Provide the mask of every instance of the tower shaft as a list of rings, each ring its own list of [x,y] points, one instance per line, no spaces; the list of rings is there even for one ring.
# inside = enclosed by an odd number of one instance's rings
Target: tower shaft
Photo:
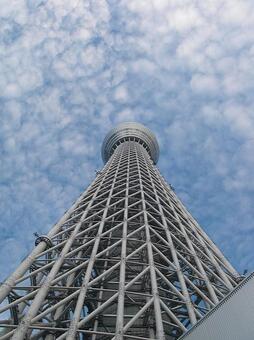
[[[1,339],[20,340],[24,339],[69,340],[79,339],[100,340],[148,339],[167,340],[177,339],[199,320],[236,286],[238,274],[189,213],[163,178],[154,163],[147,143],[128,135],[115,144],[112,154],[106,164],[89,187],[66,214],[52,229],[47,236],[38,237],[35,249],[2,286],[0,290],[0,297],[4,302],[0,310],[3,315]]]

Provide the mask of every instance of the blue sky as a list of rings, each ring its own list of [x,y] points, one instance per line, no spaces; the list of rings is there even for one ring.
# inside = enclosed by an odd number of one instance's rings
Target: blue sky
[[[95,170],[102,167],[100,152],[101,143],[107,131],[119,122],[135,120],[148,126],[158,136],[161,152],[158,167],[194,216],[240,272],[246,269],[254,271],[254,157],[253,153],[254,143],[254,4],[253,0],[169,0],[88,0],[2,0],[0,16],[0,176],[0,235],[1,280],[8,275],[31,249],[34,243],[33,232],[46,233],[95,176]]]

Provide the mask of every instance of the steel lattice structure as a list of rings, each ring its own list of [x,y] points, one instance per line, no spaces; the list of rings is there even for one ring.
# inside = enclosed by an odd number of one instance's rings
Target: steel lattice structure
[[[1,286],[0,297],[3,302],[0,312],[4,314],[1,323],[2,331],[0,339],[20,340],[24,339],[69,340],[79,339],[98,340],[152,339],[163,340],[177,339],[209,311],[238,284],[239,275],[182,204],[172,189],[166,182],[155,165],[159,155],[158,145],[154,135],[147,129],[138,123],[124,123],[115,128],[106,136],[102,149],[102,155],[106,164],[88,188],[50,231],[47,236],[42,235],[37,238],[35,248],[16,270]]]

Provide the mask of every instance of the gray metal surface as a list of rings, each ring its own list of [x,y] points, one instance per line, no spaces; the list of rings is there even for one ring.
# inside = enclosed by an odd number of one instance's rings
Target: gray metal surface
[[[254,340],[254,273],[253,273],[243,281],[237,287],[197,324],[183,336],[179,340]]]
[[[149,154],[153,160],[155,164],[158,162],[159,154],[159,146],[156,138],[154,134],[147,128],[141,124],[136,122],[126,122],[120,124],[116,127],[111,130],[106,136],[103,142],[101,150],[102,158],[105,163],[107,162],[117,146],[121,143],[127,140],[134,140],[143,145],[147,150]]]
[[[103,148],[103,154],[108,161],[90,186],[47,235],[39,236],[35,242],[36,247],[17,269],[0,287],[0,312],[2,316],[1,326],[3,330],[0,340],[8,339],[19,340],[25,339],[110,340],[139,339],[174,340],[178,338],[201,319],[238,284],[238,274],[189,213],[163,178],[154,164],[158,158],[158,149],[156,140],[150,131],[139,125],[129,123],[116,128],[106,136]]]

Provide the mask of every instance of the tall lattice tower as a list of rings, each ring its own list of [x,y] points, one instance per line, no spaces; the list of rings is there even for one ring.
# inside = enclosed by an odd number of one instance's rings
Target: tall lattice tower
[[[38,236],[35,243],[35,248],[16,270],[2,285],[0,292],[2,304],[1,310],[3,314],[1,339],[44,339],[49,340],[58,339],[119,340],[144,339],[171,340],[179,338],[185,331],[195,324],[238,284],[238,274],[189,213],[163,178],[155,165],[159,156],[158,144],[154,135],[145,127],[136,123],[124,123],[115,128],[106,136],[102,148],[102,155],[105,165],[92,183],[47,235]]]

